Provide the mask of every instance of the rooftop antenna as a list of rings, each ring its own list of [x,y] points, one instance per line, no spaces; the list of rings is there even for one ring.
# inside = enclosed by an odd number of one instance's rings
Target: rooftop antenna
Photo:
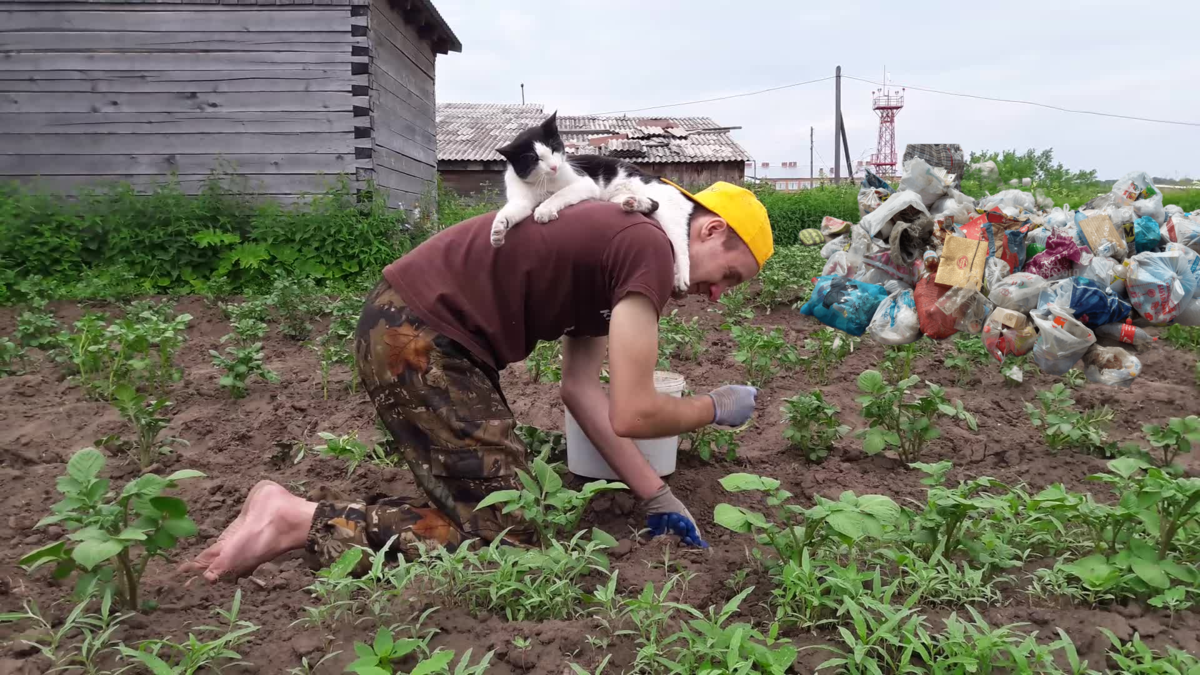
[[[522,82],[520,86],[521,90],[521,97],[522,105],[525,105],[525,98],[524,85]]]

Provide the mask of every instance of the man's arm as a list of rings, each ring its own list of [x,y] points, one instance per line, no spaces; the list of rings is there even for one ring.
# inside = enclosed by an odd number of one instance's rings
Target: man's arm
[[[696,430],[713,422],[715,417],[714,400],[708,396],[675,397],[657,392],[654,385],[654,374],[658,357],[658,312],[647,296],[637,293],[629,293],[614,306],[609,327],[610,404],[609,417],[613,431],[619,436],[630,438],[662,438]]]
[[[639,500],[649,499],[664,484],[631,439],[619,437],[614,431],[610,422],[609,399],[601,386],[599,378],[607,348],[607,341],[604,337],[584,338],[564,337],[561,397],[566,406],[587,437],[597,449],[606,462],[630,488]]]

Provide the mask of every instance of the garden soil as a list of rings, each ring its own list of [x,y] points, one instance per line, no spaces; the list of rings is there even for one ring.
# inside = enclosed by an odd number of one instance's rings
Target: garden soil
[[[344,462],[311,454],[295,465],[284,456],[294,443],[319,444],[317,432],[359,432],[364,440],[376,440],[375,413],[364,392],[350,393],[350,369],[335,370],[328,400],[323,400],[315,352],[272,331],[264,342],[265,362],[282,377],[278,385],[252,381],[248,398],[235,402],[221,389],[208,353],[230,329],[219,310],[198,298],[183,298],[175,307],[194,316],[180,359],[186,375],[170,394],[172,422],[164,433],[189,442],[164,459],[160,472],[193,467],[208,477],[186,481],[181,490],[201,531],[173,554],[177,561],[196,554],[233,520],[253,483],[267,477],[312,500],[326,496],[419,496],[407,470],[363,465],[348,479]],[[737,461],[707,465],[682,447],[678,470],[667,481],[699,520],[711,550],[682,549],[665,538],[645,541],[637,536],[645,520],[628,494],[606,494],[597,499],[585,518],[620,540],[612,556],[622,589],[635,593],[649,581],[659,585],[675,570],[695,573],[681,599],[697,607],[719,606],[748,584],[756,587],[743,605],[742,619],[768,621],[769,582],[748,556],[749,539],[713,524],[713,509],[720,501],[760,509],[762,501],[751,493],[725,494],[717,480],[730,472],[745,471],[777,478],[801,500],[817,493],[834,499],[842,490],[890,495],[899,502],[925,500],[920,476],[886,455],[866,456],[853,436],[840,441],[827,461],[815,466],[787,448],[782,438],[781,399],[815,387],[802,373],[778,375],[760,395],[754,423],[741,434]],[[111,405],[90,400],[39,355],[26,374],[0,379],[0,541],[8,543],[0,561],[0,611],[14,611],[29,599],[58,621],[69,611],[68,586],[57,586],[43,570],[29,577],[15,564],[18,557],[61,536],[58,528],[33,529],[59,496],[54,484],[72,453],[110,434],[129,434]],[[948,341],[914,364],[915,374],[942,384],[979,419],[978,433],[945,421],[943,437],[929,445],[927,461],[952,460],[951,481],[984,475],[1034,490],[1059,481],[1074,490],[1095,489],[1086,477],[1105,468],[1102,460],[1073,453],[1051,454],[1024,412],[1024,403],[1056,379],[1038,375],[1011,389],[994,363],[978,369],[962,387],[942,364]],[[424,625],[439,631],[432,644],[480,654],[495,649],[492,673],[570,673],[569,662],[593,669],[608,651],[614,655],[607,672],[618,672],[633,659],[635,646],[629,637],[612,638],[606,650],[587,640],[607,638],[606,629],[597,619],[511,623],[498,616],[474,615],[449,599],[417,594],[395,612],[400,618],[437,606]],[[353,640],[371,638],[375,626],[345,624],[332,631],[293,625],[312,602],[305,589],[315,577],[300,553],[266,565],[236,584],[243,592],[242,617],[261,626],[241,653],[251,665],[228,668],[227,673],[285,673],[307,656],[312,663],[331,650],[342,650],[317,672],[337,673],[353,659]],[[1106,669],[1104,627],[1126,639],[1136,633],[1157,649],[1170,645],[1200,654],[1200,615],[1188,611],[1173,617],[1135,605],[1090,609],[1031,599],[1020,591],[1021,579],[1046,561],[1035,561],[1018,571],[1001,604],[976,607],[993,626],[1021,621],[1045,640],[1057,638],[1056,628],[1067,630],[1093,668]],[[1110,405],[1118,412],[1110,436],[1119,442],[1135,438],[1143,424],[1200,412],[1193,372],[1196,357],[1157,343],[1141,354],[1143,373],[1129,390],[1089,384],[1075,394],[1080,406]],[[167,636],[179,642],[198,626],[218,622],[213,609],[230,606],[234,583],[187,583],[160,559],[146,573],[143,596],[159,605],[155,612],[130,618],[116,636],[128,643]],[[683,317],[699,316],[709,341],[699,363],[675,362],[690,389],[699,393],[745,377],[713,305],[691,298],[680,305]],[[520,422],[561,431],[564,419],[556,385],[530,383],[524,369],[516,364],[501,375],[506,394]],[[862,370],[878,366],[883,348],[866,341],[831,373],[825,400],[841,408],[844,423],[861,427],[855,379]],[[0,673],[42,673],[48,668],[11,625],[0,625]],[[781,327],[796,346],[821,325],[789,308],[757,315],[753,323]],[[136,475],[136,466],[111,456],[105,470],[118,486]],[[805,649],[796,663],[796,672],[809,672],[831,655],[819,649]],[[799,647],[830,644],[831,633],[785,632]],[[85,308],[70,303],[51,306],[64,325],[76,319]],[[0,308],[0,335],[12,334],[18,312]],[[737,570],[747,571],[740,587],[728,582]],[[1189,474],[1200,469],[1195,455],[1185,458]],[[531,640],[526,651],[512,646],[518,636]],[[931,617],[945,617],[952,608],[927,610]],[[92,305],[85,309],[117,312],[114,308]]]

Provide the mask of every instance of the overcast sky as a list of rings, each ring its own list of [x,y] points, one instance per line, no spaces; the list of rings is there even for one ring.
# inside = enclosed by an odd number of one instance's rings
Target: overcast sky
[[[437,97],[440,102],[520,103],[520,83],[526,84],[526,100],[569,114],[605,112],[717,97],[825,77],[841,64],[844,74],[880,81],[886,66],[892,82],[962,93],[1028,100],[1058,106],[1200,124],[1200,49],[1193,29],[1200,24],[1200,1],[1178,0],[1142,5],[1114,1],[973,3],[953,2],[729,2],[725,0],[576,2],[572,0],[544,0],[504,3],[473,0],[434,0],[437,7],[463,43],[463,52],[438,57]],[[1200,176],[1200,126],[1177,126],[1065,113],[1029,106],[973,100],[909,90],[897,123],[897,154],[910,142],[958,142],[965,150],[1053,148],[1057,159],[1073,169],[1097,169],[1103,179],[1137,169],[1164,177]],[[708,116],[725,126],[742,126],[733,136],[760,162],[797,161],[807,175],[810,125],[815,129],[818,168],[833,163],[833,80],[752,96],[630,114]],[[870,104],[873,85],[843,79],[843,108],[852,157],[864,158],[875,148],[878,123]]]

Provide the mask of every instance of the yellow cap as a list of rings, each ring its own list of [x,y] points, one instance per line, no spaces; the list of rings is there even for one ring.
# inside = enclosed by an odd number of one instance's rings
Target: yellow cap
[[[746,244],[758,263],[760,270],[773,253],[773,237],[768,214],[765,207],[750,190],[724,181],[719,181],[693,195],[678,185],[664,178],[665,182],[680,190],[688,198],[724,219]]]

